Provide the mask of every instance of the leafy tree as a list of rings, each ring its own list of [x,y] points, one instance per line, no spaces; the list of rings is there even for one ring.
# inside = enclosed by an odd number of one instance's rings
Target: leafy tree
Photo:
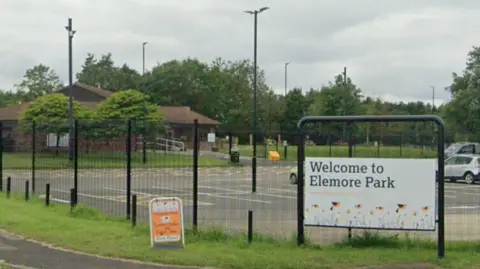
[[[309,104],[310,106],[310,100],[308,100],[307,96],[303,94],[301,88],[295,88],[288,92],[284,101],[283,108],[284,106],[284,112],[281,119],[282,130],[287,133],[296,131],[298,122],[302,117],[307,115]]]
[[[32,101],[41,96],[45,94],[51,93],[56,90],[62,87],[63,84],[59,77],[54,70],[47,66],[42,64],[39,64],[27,70],[25,74],[21,83],[16,86],[18,95],[21,97],[22,101]]]
[[[12,91],[4,91],[0,90],[0,108],[6,107],[7,106],[13,104],[19,103],[20,101],[18,94]]]
[[[252,97],[253,65],[248,60],[233,62],[217,58],[209,65],[193,58],[188,58],[180,61],[175,60],[160,64],[145,75],[142,91],[152,97],[152,102],[161,105],[189,106],[194,110],[209,117],[214,118],[227,125],[250,130],[252,115]],[[257,80],[258,84],[257,95],[257,122],[259,127],[273,126],[271,119],[279,116],[276,106],[279,97],[274,94],[265,83],[264,72],[258,69]]]
[[[86,58],[81,71],[76,76],[79,82],[111,91],[119,91],[137,87],[140,80],[140,76],[137,71],[129,67],[125,64],[120,67],[116,66],[110,53],[101,56],[100,59],[96,59],[94,55],[89,53]]]
[[[463,140],[473,139],[478,141],[480,138],[480,134],[478,131],[480,127],[480,118],[477,116],[480,115],[480,47],[473,47],[468,53],[466,67],[461,76],[456,73],[453,73],[453,82],[448,89],[452,96],[452,100],[446,104],[442,111],[442,114],[450,127],[457,130],[457,138]]]
[[[56,146],[56,153],[58,154],[60,137],[64,134],[68,133],[69,129],[68,120],[68,105],[69,101],[68,97],[62,94],[47,94],[39,97],[25,110],[20,119],[20,127],[25,132],[31,133],[32,131],[33,122],[35,122],[36,132],[44,134],[54,133],[57,137]],[[88,119],[93,114],[88,108],[73,100],[72,107],[73,115],[74,119]]]
[[[98,121],[101,121],[105,128],[104,129],[103,135],[107,137],[117,137],[126,133],[126,122],[130,119],[134,120],[134,124],[132,124],[132,131],[134,134],[149,133],[159,134],[165,131],[166,127],[164,123],[164,116],[159,112],[159,107],[153,104],[149,101],[150,97],[136,90],[131,89],[115,93],[101,103],[99,104],[96,117]]]

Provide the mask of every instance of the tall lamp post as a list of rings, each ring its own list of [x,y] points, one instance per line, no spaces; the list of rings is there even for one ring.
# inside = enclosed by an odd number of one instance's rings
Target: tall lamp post
[[[68,92],[69,96],[68,111],[69,136],[69,158],[71,162],[73,159],[73,140],[74,142],[73,133],[73,96],[72,98],[73,92],[73,79],[72,56],[72,43],[73,37],[76,32],[72,27],[72,20],[70,17],[68,20],[68,25],[64,27],[68,32],[68,46],[69,78],[69,88]]]
[[[284,78],[285,76],[284,80],[285,78],[285,97],[287,94],[287,83],[288,75],[287,77],[288,73],[288,68],[287,68],[290,63],[288,62],[286,62],[285,65]]]
[[[143,164],[145,164],[147,163],[146,144],[146,128],[147,124],[146,119],[147,113],[146,108],[146,104],[144,103],[145,112],[143,126],[144,124],[144,132],[142,136],[142,154]],[[147,42],[143,42],[142,45],[142,79],[143,83],[142,83],[144,86],[144,82],[145,76],[144,78],[145,72],[145,46],[149,43]]]
[[[432,90],[432,113],[436,112],[435,111],[435,86],[431,86]]]
[[[343,110],[344,110],[343,114],[346,115],[347,113],[347,99],[348,95],[347,80],[347,67],[344,67],[344,71],[342,72],[343,76],[344,97],[344,105]],[[344,123],[343,126],[343,139],[346,139],[346,123]]]
[[[254,68],[253,73],[254,71],[253,78],[253,99],[252,122],[252,127],[253,145],[252,168],[252,192],[256,192],[256,156],[256,135],[257,131],[256,125],[257,117],[256,113],[257,113],[256,109],[257,101],[257,20],[258,14],[269,9],[269,7],[263,7],[257,10],[243,11],[249,14],[254,15]]]

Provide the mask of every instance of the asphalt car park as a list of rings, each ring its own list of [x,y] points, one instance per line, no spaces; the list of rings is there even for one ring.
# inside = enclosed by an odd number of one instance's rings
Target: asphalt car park
[[[259,230],[291,235],[296,229],[297,209],[297,186],[289,182],[289,178],[291,167],[283,166],[259,166],[257,172],[257,181],[256,192],[252,193],[251,167],[205,168],[199,168],[198,197],[198,217],[200,225],[222,225],[234,230],[246,230],[248,211],[252,210],[254,214],[254,226]],[[148,220],[148,203],[151,199],[161,197],[177,197],[182,199],[184,208],[185,221],[187,225],[192,224],[193,206],[193,192],[192,169],[176,168],[165,169],[132,169],[132,194],[137,194],[138,218],[142,220]],[[127,196],[126,187],[126,177],[124,169],[79,170],[79,189],[78,196],[79,202],[95,207],[111,215],[125,216]],[[466,184],[445,182],[445,198],[446,214],[454,216],[459,215],[476,215],[480,213],[480,184]],[[69,203],[70,190],[73,186],[73,174],[71,170],[57,170],[55,171],[37,171],[35,183],[36,192],[41,194],[45,192],[45,184],[50,182],[51,190],[51,198],[52,202]],[[25,181],[31,179],[31,172],[22,170],[4,171],[8,176],[12,176],[12,187],[19,191],[24,189]]]

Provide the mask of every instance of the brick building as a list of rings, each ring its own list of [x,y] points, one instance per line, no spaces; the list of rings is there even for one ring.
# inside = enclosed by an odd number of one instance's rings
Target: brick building
[[[194,111],[190,107],[170,106],[160,106],[159,110],[164,116],[166,124],[170,126],[171,134],[164,138],[173,139],[178,139],[182,138],[185,145],[188,149],[192,147],[193,133],[193,123],[196,118],[199,123],[200,147],[204,149],[209,147],[207,141],[207,134],[210,132],[215,132],[218,127],[219,122]],[[7,106],[9,107],[0,108],[0,121],[3,125],[3,129],[4,147],[5,151],[20,152],[26,152],[31,151],[33,139],[31,133],[25,133],[18,128],[19,120],[23,112],[29,107],[30,103],[24,103]],[[112,92],[82,84],[77,82],[73,85],[72,94],[73,99],[84,105],[94,110],[98,104],[113,94]],[[79,150],[84,151],[121,151],[125,149],[125,138],[121,137],[105,140],[98,139],[94,141],[85,139],[79,133]],[[55,134],[37,134],[35,138],[36,147],[39,151],[46,150],[53,150],[56,146],[57,139]],[[68,148],[68,134],[58,138],[61,150]],[[139,137],[133,137],[132,142],[132,149],[136,149],[138,145]],[[68,86],[55,92],[69,96]],[[115,124],[123,124],[122,120]]]

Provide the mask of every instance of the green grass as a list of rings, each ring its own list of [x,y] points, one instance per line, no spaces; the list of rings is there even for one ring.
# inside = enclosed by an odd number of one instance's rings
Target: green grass
[[[132,152],[131,162],[132,168],[162,168],[189,167],[193,166],[193,158],[191,154],[177,153],[147,153],[147,163],[143,165],[142,152]],[[126,167],[126,154],[121,152],[103,152],[101,153],[79,153],[78,162],[79,169],[102,168],[122,168]],[[37,153],[35,159],[35,165],[36,169],[57,169],[72,168],[74,163],[69,160],[67,153],[62,152],[57,156],[53,153]],[[32,153],[3,153],[3,169],[28,169],[32,167]],[[210,157],[198,157],[198,167],[227,166],[231,165],[228,161]]]
[[[387,146],[381,146],[381,147],[357,145],[353,147],[353,157],[394,158],[435,158],[437,154],[436,150],[428,149],[414,148],[395,146],[397,147]],[[327,146],[305,146],[305,156],[310,157],[348,157],[348,146],[332,145],[331,147]],[[284,158],[284,147],[278,147],[278,151],[280,156],[280,160],[295,161],[297,160],[297,146],[288,146],[287,151],[287,159]],[[252,146],[246,145],[239,145],[238,148],[241,156],[252,156]],[[264,155],[265,153],[265,145],[257,145],[257,154]],[[276,151],[276,146],[269,146],[266,151]],[[228,145],[227,148],[220,149],[223,153],[228,153]]]
[[[302,247],[297,247],[294,240],[282,241],[256,235],[252,244],[248,244],[246,235],[228,235],[217,229],[195,232],[186,230],[186,248],[179,250],[152,250],[149,245],[148,227],[140,225],[132,229],[129,223],[123,220],[106,216],[88,207],[78,206],[71,214],[68,206],[54,205],[47,208],[38,200],[23,201],[21,196],[13,196],[8,200],[3,193],[0,197],[0,228],[57,246],[104,256],[126,258],[166,264],[201,266],[221,268],[250,269],[254,268],[297,269],[323,269],[332,268],[349,269],[375,265],[412,264],[424,263],[440,265],[444,268],[457,269],[480,268],[480,243],[476,242],[447,243],[446,258],[439,261],[436,257],[436,246],[434,242],[399,239],[398,237],[386,237],[368,233],[335,245],[321,247],[308,243]],[[414,269],[413,265],[409,268]]]

